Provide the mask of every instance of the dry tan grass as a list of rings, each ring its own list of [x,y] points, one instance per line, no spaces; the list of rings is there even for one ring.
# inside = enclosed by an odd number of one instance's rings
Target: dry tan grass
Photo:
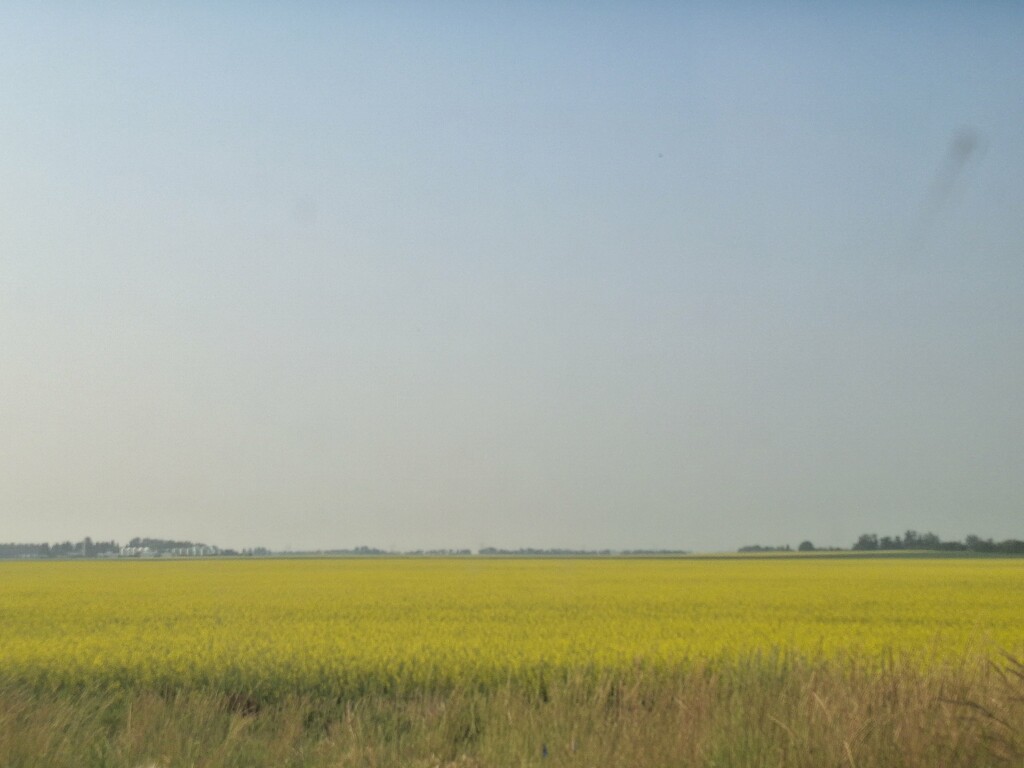
[[[0,763],[4,766],[171,768],[406,766],[413,768],[472,768],[488,766],[657,766],[933,767],[1024,766],[1024,666],[1009,658],[1000,663],[926,672],[894,668],[878,673],[832,663],[776,666],[695,667],[671,677],[650,678],[641,671],[595,681],[567,681],[549,686],[544,697],[512,687],[395,698],[370,697],[346,701],[298,696],[242,711],[225,694],[186,690],[173,695],[34,692],[10,687],[0,690]]]

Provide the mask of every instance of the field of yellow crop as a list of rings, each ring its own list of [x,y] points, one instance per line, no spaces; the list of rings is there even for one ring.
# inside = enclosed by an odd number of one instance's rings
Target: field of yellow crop
[[[867,667],[899,661],[935,666],[1024,651],[1024,560],[721,559],[585,560],[466,559],[443,559],[22,562],[0,564],[0,675],[9,681],[41,687],[206,688],[264,693],[438,690],[457,685],[486,685],[630,669],[671,670],[692,663],[736,662],[751,657],[854,661]]]

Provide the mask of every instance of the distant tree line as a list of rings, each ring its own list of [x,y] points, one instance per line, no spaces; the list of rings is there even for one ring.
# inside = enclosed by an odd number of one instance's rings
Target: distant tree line
[[[46,543],[0,543],[0,558],[50,558],[73,557],[95,557],[109,555],[117,555],[120,551],[120,545],[114,541],[104,541],[94,542],[89,536],[78,542],[68,541],[50,544]]]
[[[175,549],[183,549],[206,545],[200,543],[188,541],[169,540],[154,538],[145,538],[135,537],[128,542],[127,546],[131,548],[146,548],[156,551],[165,551]]]
[[[975,535],[969,535],[962,541],[943,541],[933,533],[920,534],[913,530],[907,530],[903,536],[879,536],[875,534],[862,534],[851,548],[856,551],[933,551],[966,552],[1001,554],[1024,554],[1024,541],[1013,539],[996,542],[992,539],[982,539]]]
[[[613,552],[609,549],[597,550],[582,550],[562,548],[530,548],[509,549],[490,547],[483,547],[478,550],[480,555],[489,556],[501,555],[506,556],[560,556],[583,555],[609,555]]]
[[[414,550],[403,553],[412,556],[425,556],[442,557],[455,556],[455,557],[472,555],[472,550],[463,548],[464,549],[444,549]]]
[[[289,551],[285,554],[296,555],[338,556],[380,556],[394,554],[385,550],[364,545],[351,548],[334,549],[320,550],[313,550]]]
[[[879,536],[875,534],[862,534],[852,546],[851,551],[923,551],[962,552],[1000,554],[1024,554],[1024,541],[1013,539],[996,542],[992,539],[982,539],[975,535],[969,535],[962,541],[943,541],[934,533],[919,533],[913,530],[908,530],[901,536]],[[769,546],[756,544],[740,547],[737,552],[746,553],[758,553],[789,552],[793,551],[789,545]],[[837,547],[816,547],[811,541],[805,540],[796,549],[800,552],[827,552],[844,551]]]
[[[213,555],[226,556],[269,556],[276,553],[262,546],[239,550],[224,549],[190,541],[135,537],[124,548],[115,541],[93,541],[89,536],[77,542],[39,543],[0,543],[0,559],[68,558]],[[985,554],[1024,554],[1024,540],[1010,539],[999,542],[969,534],[963,541],[943,541],[933,533],[920,533],[910,529],[901,536],[879,536],[873,533],[861,535],[851,547],[852,551],[922,551],[965,552]],[[655,549],[617,550],[606,549],[594,550],[563,548],[526,548],[510,549],[483,546],[477,553],[483,556],[554,557],[563,556],[664,556],[690,554],[683,550]],[[373,556],[396,555],[421,556],[469,556],[474,553],[469,549],[436,549],[395,552],[367,546],[358,546],[354,548],[296,552],[290,554],[330,556]],[[794,552],[790,545],[769,546],[755,544],[739,547],[738,552],[745,553]],[[800,552],[826,552],[843,551],[837,547],[817,547],[806,539],[796,549]]]
[[[241,555],[269,555],[270,551],[264,548],[245,550],[241,553],[232,549],[222,549],[197,542],[136,537],[131,539],[126,546],[122,546],[116,541],[93,541],[89,536],[77,542],[68,541],[56,543],[0,543],[0,559],[29,559],[95,557],[188,555],[192,554],[234,556]]]
[[[240,553],[232,549],[224,549],[199,542],[142,537],[136,537],[131,539],[126,547],[122,549],[121,554],[131,556],[168,556],[209,556],[213,555],[236,556]]]
[[[553,557],[562,556],[635,556],[676,555],[689,554],[684,550],[651,549],[618,550],[606,549],[595,550],[563,548],[529,548],[507,549],[491,547],[484,547],[478,550],[478,554],[485,556]]]
[[[691,553],[687,550],[663,549],[633,549],[631,550],[621,550],[616,553],[620,555],[631,556],[659,556],[686,555]]]
[[[746,553],[792,552],[790,545],[772,546],[764,546],[755,544],[739,547],[738,552]],[[810,540],[804,540],[798,546],[796,551],[803,552],[829,552],[844,551],[840,547],[816,547]]]

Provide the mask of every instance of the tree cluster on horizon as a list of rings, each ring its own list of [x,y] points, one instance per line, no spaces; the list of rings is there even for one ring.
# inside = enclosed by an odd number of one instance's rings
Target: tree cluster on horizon
[[[958,552],[988,554],[1024,554],[1024,541],[1013,539],[996,542],[992,538],[982,539],[975,535],[967,535],[963,541],[943,541],[936,534],[929,532],[921,534],[914,530],[908,530],[901,536],[879,536],[873,533],[861,535],[848,551],[863,552],[933,551],[940,552]],[[756,544],[743,546],[737,550],[741,553],[755,553],[792,552],[790,545],[766,546]],[[828,552],[847,551],[837,547],[816,547],[810,540],[804,540],[796,549],[800,552]]]
[[[937,551],[1005,554],[1024,554],[1024,541],[1013,539],[996,542],[992,538],[984,539],[972,534],[965,537],[964,541],[943,541],[935,534],[930,532],[921,534],[913,530],[907,530],[903,536],[879,536],[875,534],[862,534],[850,549],[857,551]]]

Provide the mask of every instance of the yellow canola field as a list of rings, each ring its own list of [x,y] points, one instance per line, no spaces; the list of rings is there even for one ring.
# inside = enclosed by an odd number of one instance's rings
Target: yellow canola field
[[[748,658],[799,658],[874,666],[903,660],[931,666],[992,658],[1000,651],[1024,654],[1024,559],[764,559],[538,560],[466,559],[418,559],[0,562],[0,678],[21,684],[46,686],[201,687],[266,693],[408,691],[462,684],[483,685],[553,676],[599,674],[633,668],[669,670],[691,663],[736,663]]]

